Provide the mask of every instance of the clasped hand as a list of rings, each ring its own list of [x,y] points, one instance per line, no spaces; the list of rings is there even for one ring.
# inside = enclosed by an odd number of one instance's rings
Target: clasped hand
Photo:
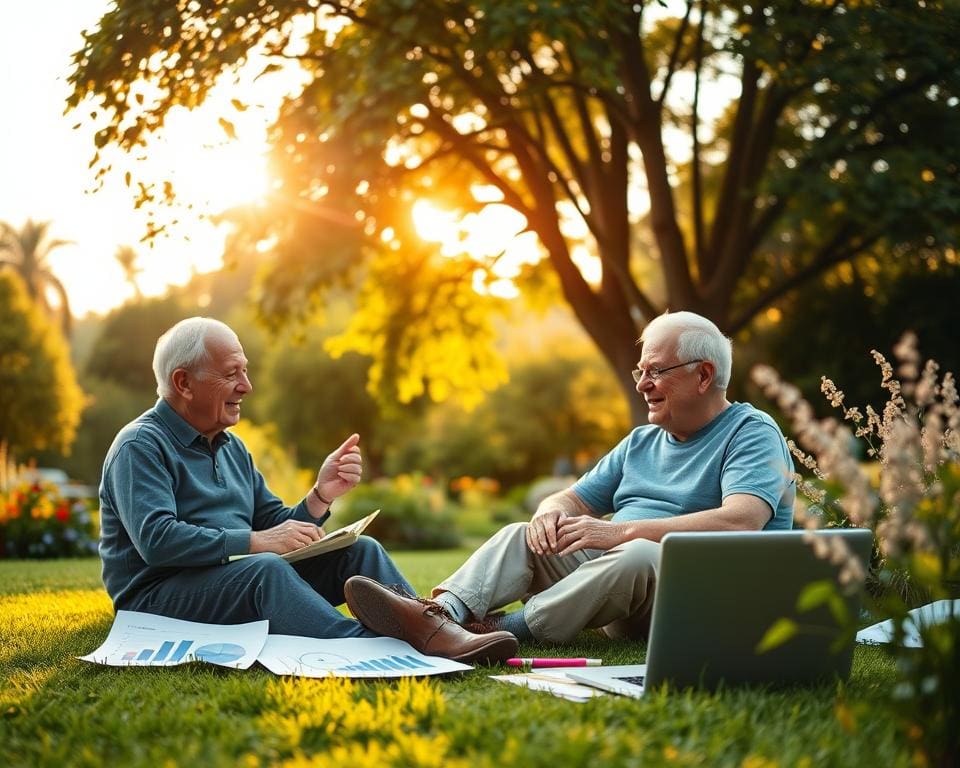
[[[557,512],[550,512],[534,516],[527,529],[527,542],[530,549],[539,555],[553,554],[564,555],[583,549],[608,550],[626,541],[623,525],[587,515],[570,516]]]

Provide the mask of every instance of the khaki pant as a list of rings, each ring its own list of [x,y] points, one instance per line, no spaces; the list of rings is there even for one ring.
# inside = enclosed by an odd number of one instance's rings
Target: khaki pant
[[[566,556],[537,556],[526,545],[527,522],[507,525],[486,542],[451,576],[433,590],[433,596],[448,590],[465,603],[476,617],[483,617],[489,612],[517,600],[525,601],[525,619],[536,639],[551,642],[567,642],[585,628],[603,628],[607,636],[637,638],[646,636],[659,563],[660,544],[644,539],[633,540],[608,551],[582,550]]]

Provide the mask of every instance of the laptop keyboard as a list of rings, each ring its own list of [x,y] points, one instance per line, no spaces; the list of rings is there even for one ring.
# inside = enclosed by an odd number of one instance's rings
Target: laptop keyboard
[[[644,676],[639,676],[617,677],[614,679],[621,681],[640,686],[644,686]]]

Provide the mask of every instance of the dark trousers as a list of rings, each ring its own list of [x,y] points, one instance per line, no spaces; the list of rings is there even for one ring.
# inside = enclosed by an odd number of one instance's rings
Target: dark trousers
[[[270,633],[321,638],[366,637],[375,635],[354,619],[344,616],[334,607],[344,603],[343,585],[352,575],[364,575],[385,584],[399,584],[412,593],[413,589],[378,542],[370,537],[362,537],[349,547],[290,564],[274,553],[259,554],[217,566],[184,569],[147,590],[122,608],[196,622],[233,624],[268,619]]]

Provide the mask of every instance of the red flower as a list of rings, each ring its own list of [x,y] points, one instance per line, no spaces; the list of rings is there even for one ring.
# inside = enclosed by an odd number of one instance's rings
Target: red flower
[[[63,522],[69,521],[70,513],[66,505],[60,505],[56,510],[55,514],[57,519]]]

